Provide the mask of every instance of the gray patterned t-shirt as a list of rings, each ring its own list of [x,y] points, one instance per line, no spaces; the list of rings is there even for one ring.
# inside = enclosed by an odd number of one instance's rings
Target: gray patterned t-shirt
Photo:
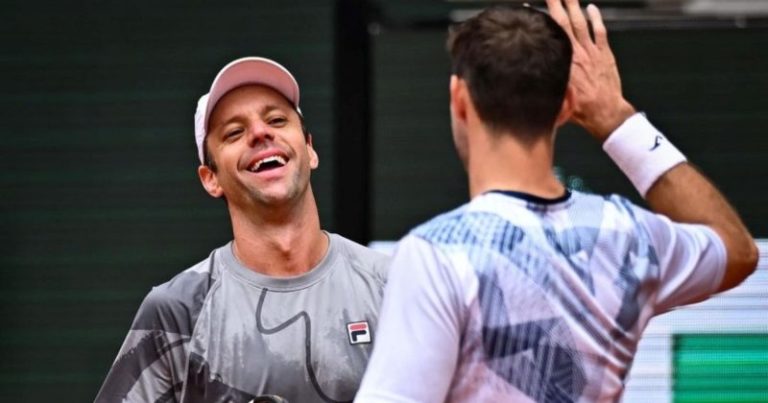
[[[317,266],[304,275],[288,278],[277,278],[261,275],[243,266],[234,256],[231,243],[213,251],[208,258],[179,274],[167,283],[153,288],[140,307],[130,331],[97,397],[95,402],[248,402],[256,395],[275,394],[294,402],[326,402],[351,401],[356,393],[371,351],[386,274],[387,257],[335,234],[329,234],[330,242],[327,254]]]

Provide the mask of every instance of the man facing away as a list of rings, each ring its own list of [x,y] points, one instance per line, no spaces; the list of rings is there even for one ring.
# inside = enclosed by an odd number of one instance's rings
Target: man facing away
[[[293,402],[327,402],[350,401],[354,398],[371,350],[372,330],[376,325],[388,258],[342,237],[322,230],[309,178],[319,161],[299,108],[299,88],[293,76],[284,67],[268,59],[251,57],[235,60],[220,71],[207,94],[199,100],[195,117],[195,135],[200,163],[198,174],[205,189],[212,197],[224,198],[228,207],[234,239],[170,281],[152,289],[140,307],[123,346],[95,401],[100,402],[249,402],[255,395],[276,394]]]
[[[450,107],[454,142],[468,173],[471,201],[414,229],[400,243],[392,262],[376,345],[356,402],[587,402],[619,400],[643,329],[653,316],[734,287],[755,270],[758,252],[750,234],[721,194],[685,160],[681,153],[624,99],[617,70],[599,11],[593,6],[586,8],[595,34],[593,40],[577,0],[548,0],[550,15],[528,8],[491,8],[468,20],[451,32],[448,46],[454,71],[450,82]],[[556,128],[570,119],[585,127],[629,178],[654,211],[648,211],[617,195],[603,196],[567,190],[553,175],[553,146]]]

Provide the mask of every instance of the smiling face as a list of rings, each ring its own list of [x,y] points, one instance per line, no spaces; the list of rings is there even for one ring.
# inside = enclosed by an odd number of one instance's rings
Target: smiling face
[[[198,174],[208,193],[215,197],[225,196],[230,208],[246,209],[253,205],[279,206],[300,200],[307,192],[311,170],[318,166],[318,157],[311,144],[311,137],[304,135],[299,115],[285,97],[271,88],[259,85],[248,85],[233,90],[220,99],[210,116],[206,143],[208,152],[215,164],[215,170],[208,166],[203,165],[198,168]]]

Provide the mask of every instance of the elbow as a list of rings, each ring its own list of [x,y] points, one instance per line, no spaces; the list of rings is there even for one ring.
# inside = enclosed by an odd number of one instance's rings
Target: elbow
[[[746,273],[744,277],[745,278],[754,273],[758,265],[760,256],[760,252],[758,247],[754,240],[750,238],[748,244],[748,248],[745,254],[745,261],[743,262],[745,269]]]
[[[748,239],[744,242],[744,246],[738,253],[734,263],[737,267],[738,272],[741,274],[739,284],[755,272],[759,261],[760,253],[755,241],[750,236]]]
[[[755,272],[759,261],[760,253],[758,247],[750,236],[740,247],[729,252],[728,265],[725,278],[723,282],[721,291],[727,290],[737,286]]]

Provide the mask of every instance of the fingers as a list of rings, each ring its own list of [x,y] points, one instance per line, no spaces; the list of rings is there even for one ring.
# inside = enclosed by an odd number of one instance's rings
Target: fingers
[[[595,5],[591,4],[587,6],[587,13],[592,26],[593,31],[595,39],[595,43],[598,49],[603,50],[607,49],[609,47],[607,37],[607,30],[605,26],[599,9]]]
[[[588,46],[591,42],[588,26],[587,22],[581,9],[578,0],[566,0],[566,4],[568,15],[569,16],[574,36],[579,43],[583,46]]]
[[[573,32],[571,25],[570,19],[562,4],[561,0],[547,0],[547,4],[549,11],[550,15],[566,32],[572,40],[575,40]]]

